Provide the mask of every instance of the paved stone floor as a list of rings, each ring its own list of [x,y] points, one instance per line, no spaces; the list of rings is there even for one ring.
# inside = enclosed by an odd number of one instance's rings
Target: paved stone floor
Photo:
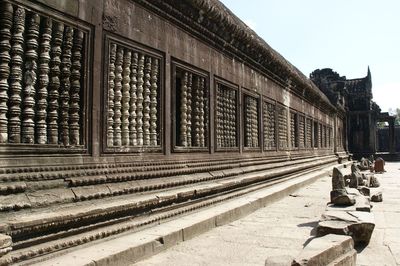
[[[146,260],[136,263],[137,266],[158,265],[264,265],[266,258],[270,256],[281,255],[287,255],[296,256],[302,248],[307,239],[313,234],[313,230],[329,199],[330,184],[330,177],[327,176],[279,201],[255,212],[241,219],[224,226],[219,227],[193,239],[184,242]],[[370,243],[367,247],[358,249],[357,265],[379,266],[384,265],[400,265],[400,163],[387,163],[386,167],[387,173],[377,175],[382,185],[384,202],[380,203],[374,203],[373,211],[375,215],[376,226]]]

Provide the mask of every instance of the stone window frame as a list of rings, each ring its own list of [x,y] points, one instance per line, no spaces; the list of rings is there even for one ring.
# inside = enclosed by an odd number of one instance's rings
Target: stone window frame
[[[314,149],[313,148],[313,118],[309,115],[305,115],[306,125],[306,130],[305,134],[306,140],[306,144],[305,149],[310,150]],[[310,121],[311,125],[310,126],[310,137],[308,137],[307,126],[308,121]],[[310,142],[307,140],[310,139]]]
[[[211,117],[211,88],[211,78],[210,73],[202,69],[173,57],[171,57],[171,97],[171,119],[170,117],[171,125],[171,130],[170,134],[171,142],[171,153],[184,153],[197,152],[210,153],[211,149]],[[175,79],[176,81],[176,72],[177,68],[186,71],[190,72],[205,79],[205,86],[207,89],[207,94],[204,95],[208,100],[207,104],[208,114],[204,114],[208,117],[208,121],[204,124],[207,128],[205,135],[205,147],[182,147],[177,145],[177,132],[176,128],[177,124],[176,107],[176,93],[177,89]]]
[[[262,133],[263,151],[266,152],[274,152],[278,151],[278,130],[277,125],[278,127],[277,121],[278,117],[277,110],[277,105],[278,105],[277,101],[272,99],[265,96],[263,96],[262,101],[261,118],[262,116],[261,122],[262,120]],[[266,106],[266,104],[272,104],[274,108],[274,119],[275,117],[274,125],[275,145],[275,147],[270,148],[266,147],[266,146],[264,142],[264,106]]]
[[[241,87],[241,92],[240,96],[241,106],[240,110],[241,124],[240,124],[242,129],[240,131],[241,135],[240,140],[243,150],[243,152],[262,152],[263,144],[261,137],[262,127],[262,123],[261,106],[261,95],[254,91],[252,91],[244,87]],[[245,128],[244,130],[245,124],[245,105],[244,107],[245,101],[245,97],[252,97],[256,99],[257,100],[258,130],[258,147],[246,147],[245,144]]]
[[[319,149],[320,147],[319,138],[319,124],[318,120],[314,119],[313,118],[312,130],[313,134],[312,136],[313,146],[312,144],[313,149]]]
[[[66,13],[64,13],[47,6],[40,3],[28,1],[11,1],[10,3],[14,6],[19,6],[23,8],[27,11],[33,12],[43,17],[47,17],[70,26],[77,28],[85,34],[84,45],[85,49],[82,50],[82,60],[81,62],[83,66],[81,75],[84,80],[82,84],[84,86],[82,96],[82,106],[81,110],[82,118],[81,144],[76,146],[66,147],[60,144],[39,144],[17,143],[0,143],[0,154],[16,155],[21,154],[44,154],[42,155],[50,154],[59,155],[72,154],[91,155],[91,140],[89,138],[92,133],[92,107],[93,103],[89,96],[92,95],[93,85],[91,74],[93,70],[93,60],[94,56],[93,52],[94,38],[94,26],[76,17],[72,18]],[[40,53],[38,49],[38,54]]]
[[[103,112],[102,117],[103,121],[102,126],[102,148],[103,154],[112,154],[116,153],[121,154],[140,154],[144,152],[149,153],[155,153],[160,154],[164,153],[165,148],[164,145],[165,111],[164,113],[165,103],[165,54],[158,50],[146,46],[134,41],[109,32],[104,32],[104,59],[103,70],[104,74],[103,89],[102,93],[103,97],[102,104],[103,102],[102,110]],[[158,117],[159,135],[159,145],[150,147],[143,146],[133,147],[135,146],[127,147],[107,147],[107,127],[108,93],[106,88],[108,81],[108,71],[109,63],[106,56],[109,54],[109,49],[111,42],[115,43],[126,48],[140,52],[151,56],[159,60],[159,90],[158,88],[159,96],[159,111],[160,113]]]
[[[214,89],[214,97],[213,101],[214,109],[214,143],[215,148],[214,148],[216,152],[240,152],[240,148],[242,144],[241,139],[241,117],[242,113],[240,109],[241,104],[240,99],[241,101],[240,92],[240,86],[233,83],[217,76],[214,76],[214,83],[213,81]],[[218,84],[228,87],[236,92],[236,134],[237,147],[218,147],[217,142],[217,105],[217,88]]]

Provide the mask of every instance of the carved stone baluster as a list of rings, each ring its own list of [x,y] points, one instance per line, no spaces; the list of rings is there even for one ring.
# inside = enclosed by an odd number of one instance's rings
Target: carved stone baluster
[[[268,139],[269,133],[269,124],[268,117],[269,119],[268,112],[268,105],[269,104],[265,103],[263,105],[263,127],[264,133],[263,137],[264,141],[264,148],[265,150],[269,148],[269,137]]]
[[[187,90],[188,76],[189,76],[188,72],[184,71],[183,77],[181,83],[181,89],[180,93],[181,98],[180,109],[181,120],[180,123],[180,146],[184,147],[188,146],[187,137]]]
[[[151,82],[150,103],[150,145],[152,146],[156,146],[158,145],[157,140],[157,102],[158,84],[157,86],[158,80],[159,66],[158,59],[153,59],[153,62],[151,68]]]
[[[217,100],[217,105],[216,110],[217,114],[216,117],[217,127],[216,131],[217,147],[222,147],[222,129],[221,131],[223,121],[222,120],[221,115],[222,117],[222,112],[221,103],[222,99],[221,90],[222,90],[220,85],[217,85],[217,96],[216,94]]]
[[[10,73],[10,69],[9,64],[11,58],[10,55],[10,47],[11,31],[13,16],[13,7],[9,2],[3,1],[0,4],[0,66],[0,143],[6,143],[8,140],[8,125],[7,114],[8,108],[7,104],[8,100],[8,91],[9,87],[8,82],[8,78]]]
[[[121,92],[122,88],[122,71],[123,71],[122,67],[123,63],[124,51],[122,47],[118,46],[117,48],[116,61],[115,81],[114,108],[114,146],[121,146],[122,142],[121,141],[121,118],[122,114],[121,112],[122,104],[121,106],[122,94]]]
[[[143,144],[143,99],[144,101],[143,94],[143,89],[144,79],[143,81],[144,71],[145,57],[144,55],[140,55],[138,67],[138,71],[137,92],[137,110],[136,114],[137,118],[136,122],[137,134],[137,139],[138,145],[142,146]]]
[[[231,114],[232,110],[231,101],[231,94],[232,90],[230,89],[226,89],[226,115],[227,119],[226,123],[227,127],[226,144],[227,147],[233,147],[232,138],[232,119]]]
[[[257,101],[256,99],[252,99],[253,105],[252,103],[253,117],[253,129],[252,127],[253,134],[252,132],[253,140],[253,145],[254,147],[258,147],[259,146],[258,139],[259,139],[258,132],[258,106]]]
[[[69,124],[70,132],[70,141],[72,145],[80,145],[80,105],[81,83],[81,71],[82,63],[81,65],[83,41],[84,37],[83,32],[79,30],[75,30],[73,42],[72,53],[72,57],[71,78],[71,90],[70,113],[70,126]]]
[[[114,144],[114,95],[115,81],[114,83],[115,75],[115,67],[116,55],[117,45],[113,43],[110,46],[109,59],[109,63],[108,96],[108,112],[107,139],[107,146],[111,148]]]
[[[39,78],[37,96],[36,128],[37,139],[37,143],[42,144],[47,144],[47,126],[46,122],[47,114],[47,99],[48,93],[47,88],[49,81],[48,72],[49,74],[50,50],[50,45],[52,29],[52,20],[46,17],[42,22],[42,33],[40,46],[39,67]]]
[[[246,143],[246,147],[251,147],[251,119],[250,108],[250,104],[249,97],[245,97],[245,133]]]
[[[195,76],[193,84],[194,98],[194,123],[192,129],[194,133],[194,146],[199,147],[200,145],[200,91],[199,93],[200,87],[200,78],[197,76]]]
[[[38,54],[37,51],[38,46],[39,30],[40,18],[38,14],[30,13],[28,20],[28,26],[26,34],[26,45],[25,62],[24,85],[25,83],[24,92],[23,107],[24,107],[22,115],[23,115],[22,130],[22,142],[32,144],[34,143],[35,125],[34,121],[35,115],[35,111],[34,111],[36,91],[35,92],[36,79],[37,79],[36,75]]]
[[[121,142],[123,146],[128,146],[130,142],[129,139],[129,120],[130,86],[130,82],[131,60],[131,51],[125,48],[123,59],[122,85],[122,106],[121,137]]]
[[[9,118],[9,143],[21,143],[21,103],[22,81],[22,69],[24,49],[23,48],[24,39],[23,34],[25,27],[25,10],[18,6],[14,13],[14,28],[11,41],[12,45],[11,50],[11,61],[10,68],[11,66],[10,78],[9,76],[10,81]],[[4,22],[1,21],[5,19],[3,10],[3,17],[4,18],[0,19],[0,25],[4,25]],[[2,56],[1,52],[0,56]]]
[[[221,129],[221,146],[223,147],[227,147],[227,124],[228,120],[227,105],[227,91],[225,87],[221,86],[221,91],[222,95],[221,102],[221,109],[222,113],[221,120],[222,118]]]
[[[204,96],[205,88],[205,79],[201,77],[200,78],[200,91],[199,89],[200,95],[200,111],[199,115],[200,119],[200,147],[205,147],[205,133],[206,125],[207,121],[205,117],[205,112],[206,114],[207,108],[205,102],[205,94]]]
[[[61,128],[60,133],[60,140],[64,146],[70,146],[69,131],[69,110],[70,92],[71,84],[70,80],[71,70],[71,62],[73,38],[73,28],[69,26],[65,26],[65,31],[62,50],[61,61],[61,84],[60,105],[60,109],[61,113],[60,118],[60,124]]]
[[[189,73],[188,79],[187,92],[187,142],[188,146],[192,146],[192,103],[192,81],[193,77],[192,73]]]
[[[130,111],[129,122],[129,131],[130,145],[133,146],[137,146],[137,141],[136,120],[136,114],[137,106],[136,108],[137,96],[136,94],[137,90],[137,82],[138,60],[138,53],[134,52],[132,55],[131,64],[131,76],[130,81],[131,79],[130,87],[131,85],[130,92],[130,108],[129,113]]]
[[[151,77],[150,72],[151,74],[151,64],[152,60],[151,57],[147,56],[145,61],[144,78],[144,86],[143,114],[143,145],[147,146],[150,145],[150,96],[151,90],[150,92],[151,85],[150,81]]]
[[[58,144],[58,114],[59,104],[58,102],[59,98],[60,78],[59,80],[60,72],[60,65],[61,61],[60,56],[62,52],[61,46],[63,37],[64,27],[63,23],[53,23],[53,35],[51,51],[50,72],[49,74],[50,78],[49,82],[48,99],[48,113],[47,117],[48,121],[48,144]]]
[[[231,90],[230,93],[230,122],[231,140],[231,147],[235,147],[237,146],[236,141],[236,100],[236,92],[233,90]]]

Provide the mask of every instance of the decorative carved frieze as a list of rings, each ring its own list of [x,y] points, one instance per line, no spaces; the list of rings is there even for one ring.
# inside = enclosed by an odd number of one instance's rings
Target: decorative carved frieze
[[[153,56],[128,46],[119,44],[111,40],[109,41],[108,70],[108,79],[107,94],[108,98],[107,115],[107,148],[152,147],[160,146],[159,120],[160,122],[159,98],[160,78],[159,59]]]
[[[190,71],[176,68],[176,79],[175,83],[176,91],[176,105],[175,109],[177,113],[177,120],[176,145],[179,147],[206,147],[207,143],[208,121],[208,89],[205,82],[205,78]]]
[[[287,149],[288,147],[288,112],[285,106],[278,106],[278,135],[279,149]]]
[[[237,147],[237,91],[233,89],[221,84],[217,84],[216,93],[216,129],[217,147]]]
[[[264,149],[267,150],[276,149],[276,121],[275,114],[276,116],[275,106],[274,104],[267,102],[265,102],[263,106],[263,116],[264,138]]]
[[[246,95],[244,98],[244,143],[245,147],[259,147],[259,125],[258,120],[259,122],[258,109],[258,101],[256,98]]]
[[[82,132],[84,120],[82,116],[83,104],[82,98],[84,88],[83,71],[86,47],[85,43],[86,33],[74,27],[33,11],[7,1],[2,1],[0,6],[0,143],[6,144],[21,143],[47,145],[56,145],[57,148],[81,145]]]

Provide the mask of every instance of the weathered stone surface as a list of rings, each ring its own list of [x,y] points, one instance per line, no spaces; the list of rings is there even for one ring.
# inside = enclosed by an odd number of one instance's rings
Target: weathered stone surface
[[[369,188],[365,186],[361,186],[357,188],[360,193],[365,196],[370,196],[370,188]]]
[[[35,192],[29,193],[26,194],[28,198],[32,205],[33,206],[44,206],[49,205],[54,203],[71,202],[75,199],[75,196],[73,192],[69,189],[49,189],[45,190],[40,190]]]
[[[378,157],[375,161],[374,166],[374,170],[376,173],[380,173],[385,172],[384,168],[385,162],[382,158]]]
[[[290,265],[294,258],[292,256],[288,255],[275,255],[277,256],[272,256],[268,257],[265,261],[265,266],[285,266]]]
[[[368,244],[375,226],[374,220],[374,216],[371,212],[351,211],[326,211],[322,216],[320,221],[317,227],[317,236],[323,236],[327,234],[332,234],[347,235],[351,236],[356,244]]]
[[[12,238],[10,236],[2,234],[0,234],[0,257],[4,255],[12,250]]]
[[[356,265],[356,259],[353,239],[349,236],[338,235],[330,234],[324,236],[312,239],[307,245],[295,259],[292,263],[292,266],[320,265],[331,265],[331,263],[335,262],[334,266],[335,265],[341,265],[339,264],[344,261],[348,264],[342,264],[344,265]]]

